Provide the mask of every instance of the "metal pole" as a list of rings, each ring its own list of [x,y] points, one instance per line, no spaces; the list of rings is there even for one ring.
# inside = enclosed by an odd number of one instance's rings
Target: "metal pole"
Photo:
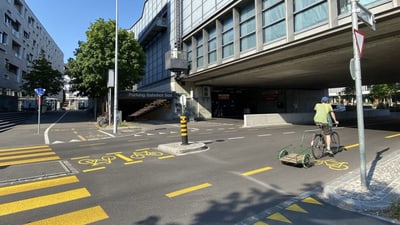
[[[41,104],[41,97],[42,96],[38,95],[38,120],[37,133],[39,136],[40,132],[40,120]]]
[[[114,123],[113,128],[113,133],[116,134],[117,132],[117,120],[118,100],[118,0],[116,0],[116,19],[115,26],[116,24],[115,31],[115,57],[114,82],[114,115],[113,119]]]
[[[366,179],[366,165],[365,142],[364,130],[363,107],[363,102],[362,93],[361,86],[362,88],[361,75],[361,67],[359,51],[357,45],[354,30],[358,30],[357,4],[358,0],[351,0],[352,6],[352,24],[353,28],[352,32],[353,36],[353,50],[354,54],[355,80],[356,96],[357,116],[358,132],[359,140],[360,162],[360,168],[361,188],[368,190]]]

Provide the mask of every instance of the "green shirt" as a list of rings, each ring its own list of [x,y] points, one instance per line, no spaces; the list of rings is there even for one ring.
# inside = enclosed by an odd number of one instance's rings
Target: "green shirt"
[[[330,116],[330,112],[334,111],[333,110],[331,105],[326,103],[317,103],[314,108],[314,109],[316,112],[314,116],[314,122],[317,123],[327,124],[332,125],[331,117]]]

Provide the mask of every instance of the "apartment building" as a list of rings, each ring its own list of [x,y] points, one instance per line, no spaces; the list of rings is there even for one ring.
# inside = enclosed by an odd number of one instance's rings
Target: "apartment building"
[[[28,99],[35,96],[26,96],[24,92],[19,88],[22,83],[22,76],[29,72],[29,67],[33,60],[37,59],[42,51],[44,52],[47,60],[52,63],[53,68],[63,73],[64,64],[63,60],[64,54],[26,3],[22,0],[1,0],[0,3],[0,92],[0,111],[16,111],[21,110],[24,98]],[[32,106],[35,102],[31,100],[26,102]]]

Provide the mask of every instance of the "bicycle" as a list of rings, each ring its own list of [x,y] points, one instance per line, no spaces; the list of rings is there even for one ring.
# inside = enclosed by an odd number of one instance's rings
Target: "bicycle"
[[[111,164],[113,159],[114,160],[117,158],[114,156],[103,156],[99,159],[94,159],[90,158],[86,159],[82,159],[77,162],[80,164],[89,164],[93,166],[96,166],[100,164]]]
[[[326,156],[326,145],[325,134],[323,134],[321,127],[322,126],[318,124],[319,132],[315,133],[312,139],[311,150],[312,148],[312,154],[315,159],[317,159],[322,158],[325,154]],[[340,147],[340,143],[339,134],[330,127],[329,126],[329,130],[331,139],[331,144],[330,148],[334,153],[338,151]]]

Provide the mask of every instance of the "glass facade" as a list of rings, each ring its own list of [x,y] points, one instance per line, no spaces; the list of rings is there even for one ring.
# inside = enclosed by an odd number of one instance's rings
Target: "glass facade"
[[[294,31],[300,31],[309,28],[322,22],[327,22],[328,18],[328,7],[327,0],[294,0],[294,16],[295,24]]]
[[[203,36],[204,35],[200,34],[196,37],[197,44],[196,47],[196,65],[199,69],[200,68],[204,66],[204,59],[203,40]]]
[[[263,0],[263,17],[262,15],[263,23],[263,42],[265,43],[270,42],[283,37],[286,35],[286,25],[285,4],[285,0]]]
[[[216,33],[216,29],[214,25],[212,28],[208,29],[208,63],[211,64],[216,63],[217,57],[217,46]]]
[[[338,0],[338,10],[340,14],[343,14],[350,13],[351,9],[351,1],[349,0]],[[373,5],[382,3],[391,1],[389,0],[359,0],[359,3],[364,6],[368,7]]]
[[[225,18],[222,22],[222,57],[225,58],[232,56],[233,56],[234,50],[233,42],[234,38],[233,25],[233,19],[231,14],[229,17]]]
[[[255,13],[254,2],[250,3],[240,10],[240,51],[245,51],[256,47],[256,26]]]

